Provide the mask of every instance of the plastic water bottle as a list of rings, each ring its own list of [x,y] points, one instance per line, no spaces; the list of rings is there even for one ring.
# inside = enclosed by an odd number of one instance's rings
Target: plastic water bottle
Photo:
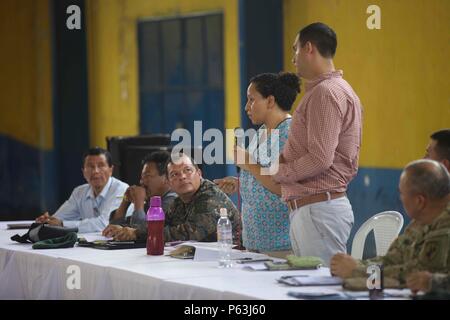
[[[230,268],[232,265],[231,259],[232,241],[232,226],[231,222],[228,217],[227,210],[226,208],[220,208],[220,217],[217,224],[217,237],[219,248],[219,268]]]
[[[148,229],[147,244],[146,246],[148,255],[162,255],[164,252],[164,230],[165,216],[163,210],[161,206],[161,197],[157,196],[153,196],[150,201],[150,207],[147,213],[147,225]]]

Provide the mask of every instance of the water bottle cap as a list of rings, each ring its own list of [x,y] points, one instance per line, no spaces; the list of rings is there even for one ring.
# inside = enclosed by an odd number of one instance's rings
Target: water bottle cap
[[[220,211],[220,217],[228,217],[227,210],[226,208],[221,208]]]
[[[153,196],[152,198],[151,196],[150,205],[152,207],[161,207],[161,197],[159,196]]]

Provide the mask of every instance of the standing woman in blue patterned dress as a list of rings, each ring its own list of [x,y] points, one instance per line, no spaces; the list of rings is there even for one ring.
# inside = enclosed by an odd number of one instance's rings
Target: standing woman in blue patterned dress
[[[235,147],[235,159],[245,159],[245,164],[237,164],[241,169],[239,182],[242,201],[242,233],[243,245],[250,251],[262,252],[275,257],[284,257],[289,253],[291,248],[289,236],[289,214],[287,206],[281,199],[281,187],[271,179],[270,175],[261,175],[261,169],[270,167],[272,161],[276,161],[287,139],[291,120],[289,112],[300,90],[300,80],[294,73],[264,73],[251,78],[247,93],[247,101],[245,110],[249,118],[254,125],[261,125],[251,141],[249,147],[245,150],[239,147]],[[223,191],[230,194],[236,192],[238,188],[238,180],[235,176],[214,180]],[[276,133],[272,139],[272,129],[278,130],[278,140]],[[267,153],[267,158],[262,156]],[[239,158],[236,153],[240,153]]]

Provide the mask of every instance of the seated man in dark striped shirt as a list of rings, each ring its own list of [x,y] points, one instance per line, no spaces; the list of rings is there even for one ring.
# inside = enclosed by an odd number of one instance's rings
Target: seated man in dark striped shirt
[[[146,156],[143,162],[143,167],[139,186],[130,186],[126,191],[121,204],[118,209],[110,213],[110,223],[103,231],[103,235],[108,236],[113,236],[120,232],[126,226],[136,227],[140,222],[145,221],[146,215],[149,205],[149,199],[153,196],[161,196],[163,211],[167,212],[172,203],[177,196],[170,188],[167,177],[166,172],[167,163],[170,159],[170,153],[166,151],[157,151]]]

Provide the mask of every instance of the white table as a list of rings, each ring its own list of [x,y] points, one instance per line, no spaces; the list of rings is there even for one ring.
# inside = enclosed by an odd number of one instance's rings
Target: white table
[[[27,230],[6,230],[6,223],[0,223],[0,299],[196,299],[200,300],[221,299],[268,299],[279,300],[292,299],[286,293],[298,289],[277,283],[276,279],[284,275],[304,274],[313,275],[329,275],[329,268],[322,268],[311,271],[249,271],[236,266],[230,269],[219,269],[216,261],[203,261],[181,260],[165,256],[148,256],[145,249],[115,250],[103,250],[79,247],[64,249],[33,250],[30,244],[21,244],[13,242],[10,237],[16,233],[23,234]],[[73,274],[68,272],[70,266],[80,271],[80,287],[74,289]],[[308,287],[307,290],[323,290],[325,287]],[[340,290],[340,286],[333,286],[328,289]]]

